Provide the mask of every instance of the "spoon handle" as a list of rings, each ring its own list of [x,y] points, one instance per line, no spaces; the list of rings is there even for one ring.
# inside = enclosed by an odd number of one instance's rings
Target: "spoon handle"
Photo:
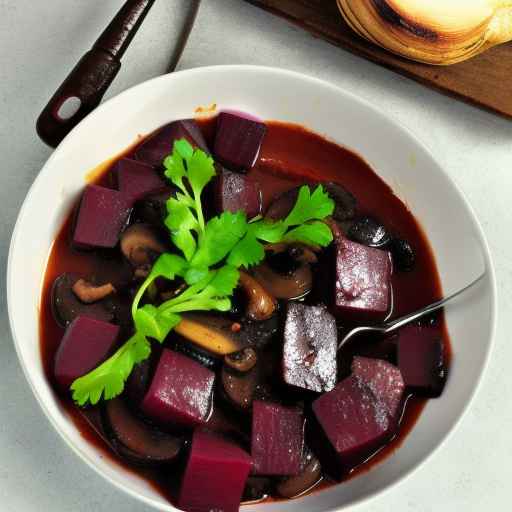
[[[401,317],[390,322],[384,325],[384,333],[391,333],[410,323],[435,311],[443,307],[448,302],[452,300],[474,286],[484,278],[485,272],[476,279],[461,289],[448,296],[437,301],[414,312]]]
[[[121,59],[123,55],[153,4],[155,0],[127,0],[111,22],[88,52],[80,60],[50,100],[38,118],[36,127],[39,137],[47,144],[52,147],[56,147],[71,130],[88,114],[98,106],[121,67]]]
[[[373,326],[359,326],[349,331],[338,344],[338,351],[350,340],[355,336],[364,333],[389,334],[412,322],[433,312],[441,308],[447,303],[474,286],[486,276],[485,270],[480,276],[463,288],[446,297],[424,307],[416,311],[384,324]]]

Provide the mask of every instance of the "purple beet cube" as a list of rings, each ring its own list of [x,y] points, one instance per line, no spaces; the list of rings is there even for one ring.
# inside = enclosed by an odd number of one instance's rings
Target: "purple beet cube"
[[[205,423],[210,412],[215,374],[200,364],[181,354],[164,348],[150,386],[142,402],[141,407],[144,413],[149,417],[163,424],[177,425],[185,427],[194,427]]]
[[[335,318],[322,306],[309,306],[299,303],[291,302],[288,307],[284,332],[283,363],[283,375],[286,383],[295,386],[317,392],[329,391],[333,389],[336,384],[337,372],[337,331]]]
[[[392,266],[389,252],[356,243],[340,237],[336,243],[335,305],[341,317],[347,320],[383,320],[390,308],[391,292],[391,282]]]
[[[296,408],[289,408],[270,402],[254,401],[253,407],[251,451],[253,459],[253,473],[269,475],[294,475],[299,474],[304,443],[304,417],[302,411]]]
[[[191,145],[204,151],[209,152],[206,142],[198,125],[193,119],[177,120],[165,126],[152,135],[137,148],[134,155],[135,159],[142,161],[155,167],[161,167],[165,158],[172,153],[174,142],[181,139],[186,139]]]
[[[410,326],[402,329],[399,334],[397,349],[398,366],[402,374],[406,386],[414,392],[425,396],[436,397],[442,393],[446,380],[447,372],[445,362],[444,346],[441,334],[435,327],[424,327]]]
[[[84,191],[80,204],[73,236],[73,242],[77,247],[92,248],[113,248],[118,242],[120,233],[127,222],[130,211],[130,206],[121,192],[96,185],[88,185]]]
[[[217,130],[215,139],[214,152],[217,160],[230,169],[234,171],[241,171],[249,169],[254,165],[258,156],[262,142],[266,132],[266,124],[232,113],[224,112],[219,115],[217,123]]]
[[[238,512],[243,491],[251,466],[251,458],[246,452],[233,443],[228,441],[217,435],[196,429],[193,436],[190,454],[184,474],[179,495],[178,504],[179,508],[187,512],[210,512],[214,511],[231,512]]]
[[[62,339],[55,356],[54,373],[56,381],[64,389],[68,389],[74,380],[84,375],[98,366],[109,356],[116,343],[119,331],[119,326],[84,316],[79,316],[68,326]]]
[[[164,190],[166,186],[162,179],[158,175],[153,167],[143,162],[127,158],[123,158],[115,166],[113,170],[118,189],[124,196],[129,203],[132,204],[150,194]]]
[[[370,388],[363,383],[356,376],[351,376],[341,382],[331,391],[324,394],[312,404],[313,412],[321,430],[315,437],[320,437],[323,433],[326,442],[318,454],[335,477],[340,477],[347,471],[365,460],[379,448],[386,443],[394,432],[395,425],[390,419],[385,405],[375,397]]]
[[[224,211],[236,212],[240,210],[244,211],[249,219],[261,214],[262,208],[262,192],[259,183],[241,174],[222,169],[222,172],[216,177],[215,198],[216,210],[220,213]]]
[[[390,416],[393,420],[398,421],[403,403],[405,385],[400,370],[395,366],[388,362],[383,360],[356,356],[353,361],[352,366],[352,374],[365,384],[373,393],[376,398],[384,404]]]

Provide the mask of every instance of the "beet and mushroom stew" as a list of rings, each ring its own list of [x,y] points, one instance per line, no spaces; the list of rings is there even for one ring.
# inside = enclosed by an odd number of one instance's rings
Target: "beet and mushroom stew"
[[[427,400],[441,395],[449,366],[450,348],[442,312],[407,327],[389,338],[359,337],[338,351],[338,341],[349,328],[400,316],[439,298],[440,284],[429,244],[410,211],[358,155],[297,125],[261,121],[241,113],[225,112],[208,119],[174,121],[138,143],[87,185],[52,247],[44,281],[41,312],[41,346],[46,373],[61,401],[82,433],[125,467],[147,479],[177,507],[190,512],[236,511],[242,503],[294,498],[346,480],[367,469],[397,448],[420,414]]]

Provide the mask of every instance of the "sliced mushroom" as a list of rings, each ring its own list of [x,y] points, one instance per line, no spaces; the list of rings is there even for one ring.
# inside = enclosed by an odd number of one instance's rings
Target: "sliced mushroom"
[[[224,359],[225,364],[231,368],[239,372],[244,373],[249,371],[256,365],[257,359],[257,355],[255,350],[251,347],[247,347],[239,351],[225,356]]]
[[[270,268],[270,266],[264,263],[254,268],[253,272],[255,277],[263,286],[267,290],[276,298],[289,300],[302,298],[311,291],[313,282],[311,269],[309,264],[301,264],[295,271],[288,275],[283,275],[276,272]]]
[[[154,193],[145,197],[145,198],[139,201],[135,204],[134,215],[137,219],[145,223],[152,224],[156,226],[161,226],[164,219],[167,214],[166,202],[171,198],[175,196],[178,189],[173,187],[169,187],[165,191]]]
[[[104,304],[99,302],[90,304],[84,303],[78,299],[72,289],[75,284],[80,278],[77,274],[65,273],[55,279],[52,289],[52,309],[54,317],[57,323],[63,327],[67,326],[70,323],[78,316],[85,316],[104,321],[109,322],[113,320],[114,315],[104,307]]]
[[[273,316],[276,308],[276,301],[258,281],[251,276],[241,270],[239,281],[248,298],[246,313],[249,318],[253,320],[260,321],[266,320]]]
[[[134,416],[122,398],[116,398],[106,401],[104,408],[104,419],[105,429],[109,436],[114,449],[123,457],[135,463],[146,465],[157,465],[172,461],[178,456],[183,443],[182,439],[155,429]]]
[[[83,302],[89,304],[100,300],[116,292],[115,288],[110,282],[99,286],[97,286],[86,280],[81,278],[76,281],[72,287],[72,289],[76,296]]]
[[[272,202],[267,211],[265,215],[266,218],[272,220],[279,220],[283,219],[288,216],[296,202],[300,188],[301,187],[296,187],[287,191],[280,195]]]
[[[185,338],[215,354],[223,356],[243,349],[244,345],[236,329],[232,329],[233,323],[229,318],[194,314],[183,315],[181,322],[175,327],[175,331]]]
[[[323,183],[324,189],[335,202],[335,208],[332,215],[335,220],[340,221],[345,221],[353,218],[356,212],[357,205],[357,201],[353,194],[340,184],[331,182]]]
[[[287,275],[293,274],[301,265],[317,263],[318,258],[314,251],[320,248],[307,246],[299,243],[281,243],[267,246],[266,249],[267,254],[266,258],[266,262],[271,269],[280,274]]]
[[[242,498],[242,505],[254,504],[263,500],[267,498],[271,491],[272,487],[272,479],[268,477],[259,476],[255,476],[251,475],[247,479],[245,487]]]
[[[246,410],[250,408],[254,399],[260,375],[259,369],[255,366],[249,371],[242,374],[231,370],[230,368],[225,365],[223,366],[221,378],[224,390],[224,391],[230,403],[238,409]]]
[[[134,224],[127,228],[122,234],[120,240],[120,246],[123,254],[137,270],[135,271],[143,270],[147,270],[154,260],[154,256],[165,252],[166,248],[164,244],[160,241],[156,231],[150,224]]]
[[[282,480],[276,487],[276,490],[279,495],[286,498],[295,498],[307,492],[321,481],[322,475],[321,466],[319,461],[311,451],[307,449],[307,452],[303,459],[301,466],[301,472],[297,475],[291,476]]]
[[[214,370],[221,366],[220,365],[222,360],[217,356],[213,355],[209,350],[205,350],[194,344],[178,336],[175,336],[176,339],[173,345],[173,349],[188,356],[189,357],[209,369]]]

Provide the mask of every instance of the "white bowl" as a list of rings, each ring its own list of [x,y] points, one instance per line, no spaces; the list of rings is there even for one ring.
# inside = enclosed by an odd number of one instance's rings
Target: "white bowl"
[[[429,402],[418,422],[401,447],[390,457],[367,473],[322,492],[293,501],[244,507],[247,512],[304,510],[322,512],[342,509],[387,489],[417,468],[447,438],[469,405],[481,379],[490,352],[495,325],[496,298],[494,274],[486,241],[471,208],[455,185],[424,146],[414,136],[373,106],[345,91],[316,79],[277,69],[243,66],[222,66],[189,70],[157,78],[129,90],[104,104],[82,122],[55,151],[34,182],[21,209],[12,239],[8,265],[8,304],[10,323],[18,355],[27,379],[45,414],[68,445],[87,463],[115,486],[162,511],[176,510],[140,478],[121,469],[83,439],[61,407],[44,375],[38,341],[38,308],[43,273],[52,241],[83,186],[88,171],[133,143],[138,135],[147,133],[171,120],[193,116],[196,107],[216,103],[219,108],[235,108],[253,113],[265,119],[278,119],[302,124],[360,153],[410,208],[425,230],[433,248],[444,291],[453,291],[477,275],[483,267],[487,267],[487,276],[481,284],[446,312],[454,354],[450,376],[442,398]]]

